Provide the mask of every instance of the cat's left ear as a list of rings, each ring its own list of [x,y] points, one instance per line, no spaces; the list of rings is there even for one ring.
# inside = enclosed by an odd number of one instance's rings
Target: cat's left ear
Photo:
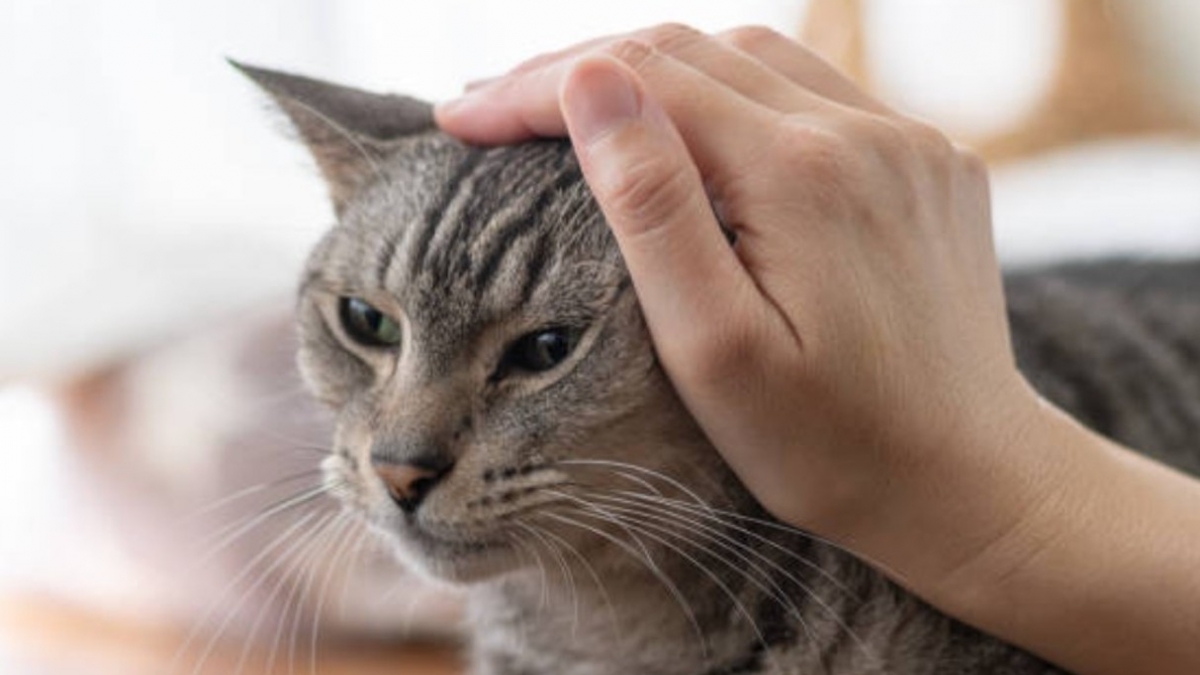
[[[314,157],[327,183],[336,212],[340,214],[348,201],[376,175],[376,168],[387,152],[389,141],[435,128],[431,104],[405,96],[377,94],[291,74],[246,65],[230,60],[231,64],[268,92],[296,129]]]

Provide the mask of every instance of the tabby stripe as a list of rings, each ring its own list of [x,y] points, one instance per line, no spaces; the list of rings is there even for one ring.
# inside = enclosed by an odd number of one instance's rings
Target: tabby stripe
[[[378,271],[377,280],[377,285],[382,288],[386,288],[386,282],[392,261],[395,257],[397,249],[403,236],[403,232],[386,232],[382,232],[383,244],[380,248],[380,252],[375,266]]]
[[[558,175],[550,186],[541,192],[527,213],[523,216],[505,225],[501,231],[491,237],[491,246],[482,256],[476,267],[476,272],[472,280],[475,288],[481,289],[489,283],[499,267],[501,261],[516,240],[531,229],[542,222],[545,212],[553,205],[569,186],[579,181],[581,177],[578,167],[571,163]]]
[[[431,242],[443,217],[460,189],[460,184],[469,176],[484,157],[484,150],[471,148],[468,155],[458,166],[451,177],[443,186],[430,210],[424,215],[424,229],[419,231],[419,237],[410,256],[410,268],[418,269],[428,253]],[[383,276],[386,280],[388,273],[385,268]],[[391,266],[391,259],[387,264]]]
[[[520,156],[515,160],[507,153],[500,151],[487,151],[484,160],[476,173],[481,177],[472,182],[481,182],[490,187],[483,189],[465,189],[466,194],[461,195],[462,205],[454,219],[442,226],[446,229],[435,237],[434,250],[428,254],[423,273],[432,278],[438,285],[466,280],[471,263],[469,252],[470,244],[485,234],[489,222],[496,217],[494,212],[498,188],[502,189],[512,202],[516,196],[532,192],[544,184],[543,168],[553,159],[558,146],[549,143],[542,146],[543,151]]]
[[[519,296],[519,300],[522,304],[528,302],[541,277],[551,258],[551,242],[549,238],[544,236],[537,239],[534,243],[532,250],[525,255],[525,269]]]
[[[486,216],[495,206],[496,196],[493,192],[494,188],[474,189],[469,186],[455,197],[462,203],[452,220],[440,224],[433,247],[425,256],[421,272],[430,277],[439,285],[446,284],[465,278],[466,267],[469,267],[469,258],[464,262],[462,258],[469,243],[479,237],[483,233],[470,231],[486,220]],[[511,172],[512,168],[502,153],[486,152],[476,173],[480,177],[471,183],[481,182],[486,186],[504,182],[504,175]],[[452,268],[451,256],[456,252],[458,256]],[[519,169],[531,161],[526,160],[516,165]],[[518,185],[506,185],[511,191]]]

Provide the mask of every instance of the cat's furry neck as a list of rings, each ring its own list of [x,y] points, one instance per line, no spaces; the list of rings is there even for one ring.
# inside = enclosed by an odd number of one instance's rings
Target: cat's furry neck
[[[644,564],[613,559],[599,561],[598,577],[621,580],[601,587],[578,562],[567,562],[572,576],[568,578],[555,558],[543,552],[545,570],[526,570],[480,586],[471,595],[471,615],[476,628],[476,648],[482,672],[547,672],[600,675],[637,673],[692,674],[713,671],[713,664],[735,664],[761,652],[755,632],[736,609],[731,608],[727,593],[712,578],[689,578],[687,588],[669,588],[659,575],[668,575],[679,562],[662,555],[658,574]],[[766,594],[746,584],[731,589],[752,616],[762,613]],[[504,661],[503,667],[488,667],[490,661]]]
[[[1024,653],[943,616],[851,556],[824,545],[775,534],[774,538],[805,554],[815,567],[807,568],[767,544],[753,548],[772,562],[758,565],[763,574],[734,575],[727,567],[716,578],[696,574],[679,555],[660,555],[658,573],[626,555],[591,559],[601,578],[620,579],[601,590],[583,566],[565,558],[560,562],[545,553],[545,571],[524,571],[478,587],[471,594],[471,614],[474,625],[476,672],[482,675],[743,675],[772,673],[779,675],[935,675],[965,672],[1020,673],[1059,673]],[[659,574],[689,581],[678,589],[688,604],[686,613]],[[569,567],[573,585],[560,566]],[[908,664],[912,669],[896,670],[897,664]]]
[[[860,666],[873,658],[858,629],[844,623],[869,603],[910,602],[880,577],[847,556],[822,546],[799,544],[795,550],[807,550],[821,571],[798,569],[801,565],[767,546],[754,547],[766,558],[748,575],[739,575],[709,559],[717,575],[697,575],[691,561],[655,546],[647,546],[657,565],[655,569],[618,550],[603,551],[589,562],[600,579],[620,579],[620,584],[599,585],[577,560],[557,559],[543,552],[545,570],[527,570],[478,587],[471,596],[472,618],[476,628],[476,657],[480,673],[556,673],[560,675],[628,675],[635,673],[682,675],[772,672],[770,661],[800,645],[819,662],[821,654],[844,653],[839,659]],[[663,579],[687,579],[686,586],[670,587]],[[788,673],[797,657],[789,655]]]

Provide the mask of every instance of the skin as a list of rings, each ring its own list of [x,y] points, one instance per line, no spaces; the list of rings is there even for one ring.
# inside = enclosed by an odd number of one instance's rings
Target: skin
[[[437,108],[441,128],[473,143],[506,143],[538,136],[570,135],[590,184],[620,244],[664,368],[694,417],[747,486],[775,516],[844,545],[947,613],[1082,674],[1200,672],[1200,578],[1194,568],[1200,549],[1200,483],[1097,436],[1041,400],[1015,368],[992,237],[986,170],[979,159],[953,145],[936,130],[891,111],[801,46],[764,28],[743,28],[710,37],[682,26],[662,26],[626,35],[606,37],[528,61],[504,76],[471,86],[465,96]],[[731,248],[719,228],[713,205],[738,238]]]

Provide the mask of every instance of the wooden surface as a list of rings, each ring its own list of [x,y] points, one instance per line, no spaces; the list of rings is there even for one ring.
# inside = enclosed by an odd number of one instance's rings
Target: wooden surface
[[[267,668],[269,648],[244,650],[244,645],[234,643],[217,646],[198,668],[194,659],[184,665],[172,663],[186,631],[173,627],[137,625],[42,600],[15,597],[0,597],[0,673],[7,675],[221,675],[354,675],[459,675],[464,671],[453,647],[442,645],[386,644],[379,642],[322,641],[314,664],[310,661],[307,643],[292,664],[277,656],[272,669]]]

